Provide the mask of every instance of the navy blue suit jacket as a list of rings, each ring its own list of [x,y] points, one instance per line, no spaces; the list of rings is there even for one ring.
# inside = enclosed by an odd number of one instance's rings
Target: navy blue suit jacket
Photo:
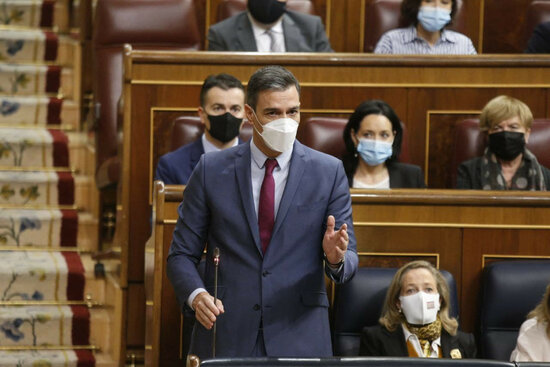
[[[200,158],[204,154],[204,150],[201,137],[195,141],[179,148],[160,157],[157,166],[155,174],[155,180],[160,180],[167,184],[175,184],[186,185],[193,170],[197,164]]]
[[[310,357],[332,356],[328,311],[329,304],[325,285],[322,242],[326,227],[327,215],[336,217],[336,228],[347,222],[350,240],[343,267],[335,280],[341,282],[348,280],[356,270],[358,262],[352,219],[351,199],[346,178],[341,161],[295,142],[286,185],[279,207],[270,244],[265,254],[262,253],[257,219],[252,192],[250,143],[202,156],[186,187],[167,262],[167,272],[179,301],[183,306],[193,290],[203,287],[213,294],[214,276],[213,251],[217,246],[220,251],[218,294],[224,305],[225,311],[217,320],[217,357],[245,357],[250,355],[255,345],[261,320],[267,356]],[[211,357],[212,333],[197,323],[194,332],[191,351],[203,358]],[[203,279],[196,270],[207,243],[205,275]]]

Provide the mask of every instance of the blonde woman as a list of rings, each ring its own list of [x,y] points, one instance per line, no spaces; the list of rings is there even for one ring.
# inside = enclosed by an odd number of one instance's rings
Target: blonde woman
[[[483,109],[480,118],[480,130],[487,133],[488,145],[483,156],[472,159],[461,164],[458,169],[457,182],[457,188],[462,189],[546,191],[550,184],[550,171],[539,163],[536,158],[526,147],[530,135],[533,117],[529,107],[521,101],[512,97],[502,95],[491,99]]]
[[[450,298],[448,286],[441,273],[426,261],[413,261],[400,268],[395,275],[387,292],[381,316],[379,320],[380,325],[364,328],[361,336],[360,355],[365,356],[422,357],[429,358],[474,358],[476,353],[475,341],[473,335],[458,331],[458,324],[457,320],[449,316]]]
[[[527,315],[528,319],[521,325],[516,347],[511,355],[510,360],[517,362],[529,361],[538,362],[550,362],[550,284],[549,284],[541,302]]]

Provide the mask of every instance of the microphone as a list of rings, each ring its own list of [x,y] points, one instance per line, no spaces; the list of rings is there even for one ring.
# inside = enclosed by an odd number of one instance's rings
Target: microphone
[[[220,259],[220,252],[218,247],[217,246],[214,250],[213,260],[215,269],[214,278],[214,304],[216,305],[218,297],[218,271]],[[212,357],[215,358],[216,354],[216,328],[217,324],[215,321],[213,326],[212,345]]]

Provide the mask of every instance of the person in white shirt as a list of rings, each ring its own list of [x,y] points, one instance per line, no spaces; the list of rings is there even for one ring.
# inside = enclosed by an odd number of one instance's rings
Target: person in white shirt
[[[363,328],[361,336],[360,351],[361,356],[415,357],[432,358],[475,358],[476,349],[473,335],[458,331],[458,323],[456,319],[449,316],[450,298],[448,285],[442,275],[434,266],[427,262],[418,260],[406,264],[397,271],[388,289],[378,325]]]
[[[521,326],[516,346],[509,359],[513,362],[550,362],[550,284],[549,284],[541,302],[528,314],[527,319]]]

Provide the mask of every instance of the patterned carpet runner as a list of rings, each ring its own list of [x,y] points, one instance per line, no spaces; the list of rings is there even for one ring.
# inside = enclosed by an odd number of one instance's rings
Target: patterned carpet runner
[[[87,296],[102,295],[102,283],[93,275],[93,263],[88,252],[97,249],[97,222],[91,212],[89,180],[86,175],[90,170],[85,147],[85,134],[80,131],[79,102],[74,96],[79,87],[73,75],[78,53],[78,40],[68,33],[69,15],[68,0],[0,0],[0,367],[50,367],[57,366],[94,367],[97,363],[92,344],[108,349],[96,335],[108,328],[108,319],[102,310],[95,310]]]

